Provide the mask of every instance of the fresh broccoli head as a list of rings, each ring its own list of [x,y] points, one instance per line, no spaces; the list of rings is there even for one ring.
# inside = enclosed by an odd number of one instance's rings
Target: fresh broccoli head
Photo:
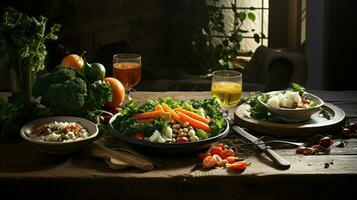
[[[47,92],[50,86],[49,85],[62,83],[66,81],[71,80],[76,78],[76,74],[75,70],[68,68],[61,67],[57,67],[55,71],[53,73],[49,73],[38,77],[33,86],[33,95],[36,96],[44,96]]]
[[[62,83],[55,84],[51,84],[48,89],[47,93],[43,96],[45,100],[54,111],[58,113],[64,113],[69,112],[73,113],[75,111],[80,111],[85,103],[87,95],[87,87],[86,82],[82,79],[77,77],[76,79],[68,80]]]

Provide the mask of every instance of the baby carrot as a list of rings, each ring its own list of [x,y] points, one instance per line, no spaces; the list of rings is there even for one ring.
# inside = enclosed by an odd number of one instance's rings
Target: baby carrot
[[[202,116],[187,110],[182,108],[175,108],[177,109],[173,109],[177,112],[181,112],[191,117],[204,123],[207,124],[209,123],[209,120],[204,117],[202,117]]]
[[[153,118],[157,116],[161,115],[165,112],[163,110],[160,110],[156,111],[147,112],[135,114],[132,116],[139,119],[149,118]]]
[[[182,122],[182,121],[179,115],[165,103],[162,103],[162,108],[163,106],[164,111],[169,112],[172,118],[176,121],[180,123]]]
[[[189,122],[190,125],[196,128],[201,129],[207,132],[208,133],[212,132],[211,131],[211,129],[208,124],[205,124],[205,123],[195,119],[181,112],[178,112],[178,114],[183,121],[185,121]]]
[[[159,104],[155,106],[155,110],[157,111],[160,110],[164,110],[162,106]]]

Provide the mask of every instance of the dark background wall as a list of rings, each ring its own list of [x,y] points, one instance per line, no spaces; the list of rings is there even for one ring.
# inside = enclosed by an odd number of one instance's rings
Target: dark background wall
[[[50,24],[55,22],[63,25],[59,41],[48,44],[49,55],[48,64],[49,69],[57,65],[66,53],[73,53],[80,54],[86,50],[86,58],[90,61],[103,63],[111,75],[112,57],[115,53],[128,52],[141,54],[143,58],[143,84],[158,79],[175,79],[185,77],[186,72],[194,74],[202,70],[191,58],[191,52],[189,47],[193,37],[206,22],[205,0],[93,0],[89,1],[83,0],[64,0],[52,1],[30,0],[0,0],[0,8],[12,6],[31,15],[43,15],[48,17]],[[357,67],[355,63],[356,31],[356,22],[354,15],[356,2],[352,0],[341,1],[331,0],[308,0],[309,10],[308,16],[307,39],[304,49],[309,61],[309,75],[308,86],[317,89],[341,90],[346,89],[357,89],[355,74],[357,74]],[[270,0],[272,15],[281,13],[280,21],[275,20],[269,21],[273,31],[278,28],[283,29],[288,33],[291,26],[284,17],[289,16],[286,11],[287,3],[275,3],[279,0]],[[290,41],[287,37],[279,36],[281,32],[277,31],[275,37],[271,33],[271,47],[282,47]]]

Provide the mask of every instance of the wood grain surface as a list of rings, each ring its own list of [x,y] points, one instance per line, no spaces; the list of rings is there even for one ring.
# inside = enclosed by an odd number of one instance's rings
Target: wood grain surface
[[[357,139],[351,139],[345,140],[346,146],[342,148],[336,146],[339,139],[334,141],[330,154],[307,156],[295,154],[295,148],[287,149],[274,149],[277,153],[291,162],[291,167],[286,170],[277,169],[273,163],[258,151],[246,159],[252,164],[243,172],[230,172],[221,168],[210,170],[193,170],[198,162],[196,154],[170,155],[156,155],[139,152],[155,160],[159,160],[163,165],[147,172],[131,167],[118,171],[110,169],[101,159],[93,158],[90,154],[90,148],[74,154],[62,156],[51,156],[37,152],[26,142],[6,144],[0,144],[0,184],[2,194],[10,199],[26,198],[30,195],[41,199],[43,195],[52,195],[53,199],[83,198],[98,199],[137,199],[141,198],[150,199],[285,199],[343,199],[355,194],[354,184],[357,179]],[[347,118],[351,121],[357,122],[357,98],[349,98],[357,95],[357,91],[347,91],[348,94],[341,95],[341,99],[337,98],[338,93],[321,91],[323,98],[326,102],[331,102],[345,111]],[[210,97],[210,92],[133,92],[131,97],[140,101],[165,96],[171,96],[181,99]],[[236,137],[230,133],[229,137]],[[39,187],[42,192],[39,196]],[[333,101],[329,101],[330,96]]]

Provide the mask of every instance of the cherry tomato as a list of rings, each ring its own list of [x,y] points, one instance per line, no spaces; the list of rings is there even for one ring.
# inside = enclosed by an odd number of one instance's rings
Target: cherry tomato
[[[135,133],[137,134],[134,134],[130,137],[137,139],[144,139],[145,135],[142,133]]]
[[[224,144],[223,143],[219,143],[214,146],[224,148]]]
[[[208,155],[210,156],[205,157],[202,163],[203,168],[206,168],[207,169],[215,167],[217,163],[216,161],[217,160],[212,157],[212,156]]]
[[[223,151],[222,147],[214,146],[210,148],[210,154],[212,155],[216,155],[214,154],[220,155]]]
[[[229,156],[225,158],[226,161],[231,164],[232,163],[236,162],[240,160],[243,160],[239,158],[234,156]]]
[[[235,152],[231,149],[224,149],[220,154],[219,153],[220,157],[224,159],[230,156],[235,156]]]
[[[206,152],[204,153],[199,153],[198,156],[200,160],[204,160],[205,157],[210,156],[210,154]]]
[[[176,142],[177,141],[179,143],[184,143],[189,141],[187,137],[184,136],[182,137],[177,138]]]
[[[246,161],[238,161],[240,162],[236,162],[232,164],[226,164],[226,168],[230,170],[243,170],[247,168],[248,164]]]

